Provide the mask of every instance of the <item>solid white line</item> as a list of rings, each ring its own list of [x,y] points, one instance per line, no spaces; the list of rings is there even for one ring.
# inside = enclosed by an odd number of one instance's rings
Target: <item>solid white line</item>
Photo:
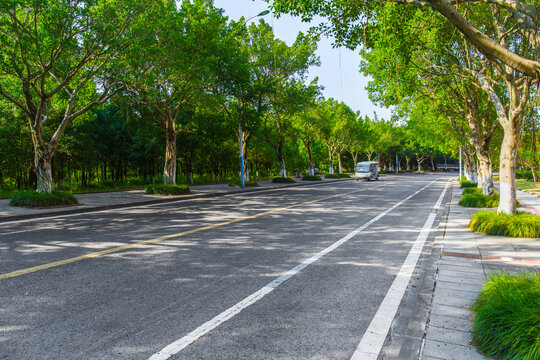
[[[437,212],[440,208],[450,182],[448,182],[431,212],[394,281],[387,293],[380,306],[363,336],[351,360],[376,360],[378,357],[408,285],[429,234],[433,225]]]
[[[300,272],[308,266],[336,249],[377,221],[437,181],[438,180],[434,180],[424,187],[391,207],[347,235],[323,250],[296,266],[257,291],[202,325],[183,337],[165,347],[160,351],[149,358],[149,360],[165,360],[178,353],[195,341],[228,320],[273,291],[284,282]]]

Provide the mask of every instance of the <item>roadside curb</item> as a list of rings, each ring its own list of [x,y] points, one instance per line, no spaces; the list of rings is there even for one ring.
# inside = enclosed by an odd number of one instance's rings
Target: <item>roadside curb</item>
[[[287,188],[307,186],[321,186],[339,182],[349,181],[353,181],[355,178],[346,178],[342,179],[332,180],[325,182],[299,183],[268,188],[258,188],[239,190],[224,191],[206,194],[192,195],[172,196],[168,198],[141,201],[99,206],[77,209],[54,211],[40,213],[36,214],[18,215],[4,217],[0,218],[0,224],[13,221],[45,218],[53,216],[58,216],[89,213],[98,211],[102,211],[120,209],[128,207],[135,207],[149,205],[154,205],[164,203],[168,203],[183,200],[192,200],[204,198],[221,197],[228,195],[233,195],[256,192],[267,191],[277,191],[281,189]]]

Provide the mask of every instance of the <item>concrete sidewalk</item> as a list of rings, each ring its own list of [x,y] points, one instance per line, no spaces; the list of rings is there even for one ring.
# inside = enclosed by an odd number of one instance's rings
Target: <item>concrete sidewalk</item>
[[[472,216],[478,209],[460,207],[458,204],[462,191],[455,182],[452,196],[445,235],[442,239],[442,254],[438,267],[437,279],[427,323],[424,341],[420,354],[420,359],[431,360],[437,359],[454,360],[466,360],[487,359],[476,351],[475,347],[471,345],[471,331],[472,313],[469,309],[476,298],[487,276],[491,273],[501,269],[511,272],[526,271],[540,271],[540,239],[520,239],[485,235],[471,232],[467,227]],[[518,199],[524,206],[524,210],[539,214],[540,202],[535,196],[518,191]]]
[[[79,201],[79,205],[66,207],[48,208],[43,209],[15,207],[9,205],[9,199],[0,199],[0,223],[9,221],[39,217],[96,211],[132,206],[142,205],[187,199],[194,199],[204,197],[217,196],[245,192],[253,192],[279,188],[299,186],[328,184],[332,182],[347,181],[353,179],[325,179],[321,182],[317,181],[305,181],[297,179],[295,184],[277,184],[273,183],[269,180],[258,181],[259,187],[247,187],[243,189],[228,186],[228,184],[195,185],[190,187],[191,194],[176,196],[150,195],[144,193],[144,189],[109,192],[78,194],[75,195]]]

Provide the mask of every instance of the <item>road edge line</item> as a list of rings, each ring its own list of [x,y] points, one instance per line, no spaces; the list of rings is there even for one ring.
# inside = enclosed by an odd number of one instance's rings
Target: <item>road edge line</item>
[[[352,356],[350,360],[377,360],[391,326],[393,322],[404,295],[428,237],[431,232],[438,210],[440,209],[450,183],[450,180],[446,185],[435,205],[432,209],[422,229],[403,264],[386,294],[369,326]]]

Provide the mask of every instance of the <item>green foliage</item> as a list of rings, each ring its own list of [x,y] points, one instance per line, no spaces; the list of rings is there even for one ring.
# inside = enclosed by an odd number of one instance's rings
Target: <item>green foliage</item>
[[[326,174],[325,173],[324,178],[329,179],[339,179],[343,177],[339,176],[341,175],[336,173],[334,174]]]
[[[479,185],[476,183],[472,183],[471,181],[467,180],[464,180],[460,181],[460,187],[463,188],[477,187]]]
[[[482,189],[481,189],[477,187],[467,187],[463,189],[463,194],[473,194],[482,195],[483,193]]]
[[[465,207],[491,208],[499,206],[499,194],[487,195],[483,195],[480,188],[480,194],[476,189],[471,193],[464,193],[459,201],[459,205]]]
[[[241,185],[240,179],[239,178],[235,178],[231,180],[228,185],[232,187],[240,187]],[[256,180],[252,180],[248,181],[245,181],[244,184],[245,186],[256,187],[260,185],[255,181]]]
[[[160,184],[155,185],[148,185],[145,189],[145,193],[148,194],[173,195],[189,194],[190,190],[189,186],[185,185]]]
[[[497,359],[506,360],[535,360],[540,358],[540,273],[523,273],[512,275],[505,272],[499,272],[489,276],[488,280],[482,289],[472,309],[476,313],[473,325],[473,341],[484,354]]]
[[[307,181],[322,181],[322,178],[320,176],[316,175],[306,175],[302,177],[302,180]]]
[[[340,178],[351,178],[350,174],[344,173],[340,173],[342,174],[338,174]]]
[[[15,192],[10,201],[11,206],[29,207],[40,208],[75,205],[78,204],[78,200],[71,194],[59,191],[54,191],[51,193],[41,193],[33,191],[26,191],[24,192]]]
[[[524,171],[520,170],[516,170],[516,179],[524,179],[529,181],[533,181],[534,179],[533,174],[531,170]],[[535,170],[535,174],[537,179],[540,179],[540,172],[539,170]]]
[[[272,183],[295,183],[295,182],[292,178],[284,177],[286,178],[279,177],[277,177],[272,180]]]
[[[513,215],[499,214],[488,211],[481,211],[474,214],[469,225],[469,228],[474,231],[485,233],[489,235],[530,238],[536,238],[540,237],[540,216],[523,212],[519,212]]]

